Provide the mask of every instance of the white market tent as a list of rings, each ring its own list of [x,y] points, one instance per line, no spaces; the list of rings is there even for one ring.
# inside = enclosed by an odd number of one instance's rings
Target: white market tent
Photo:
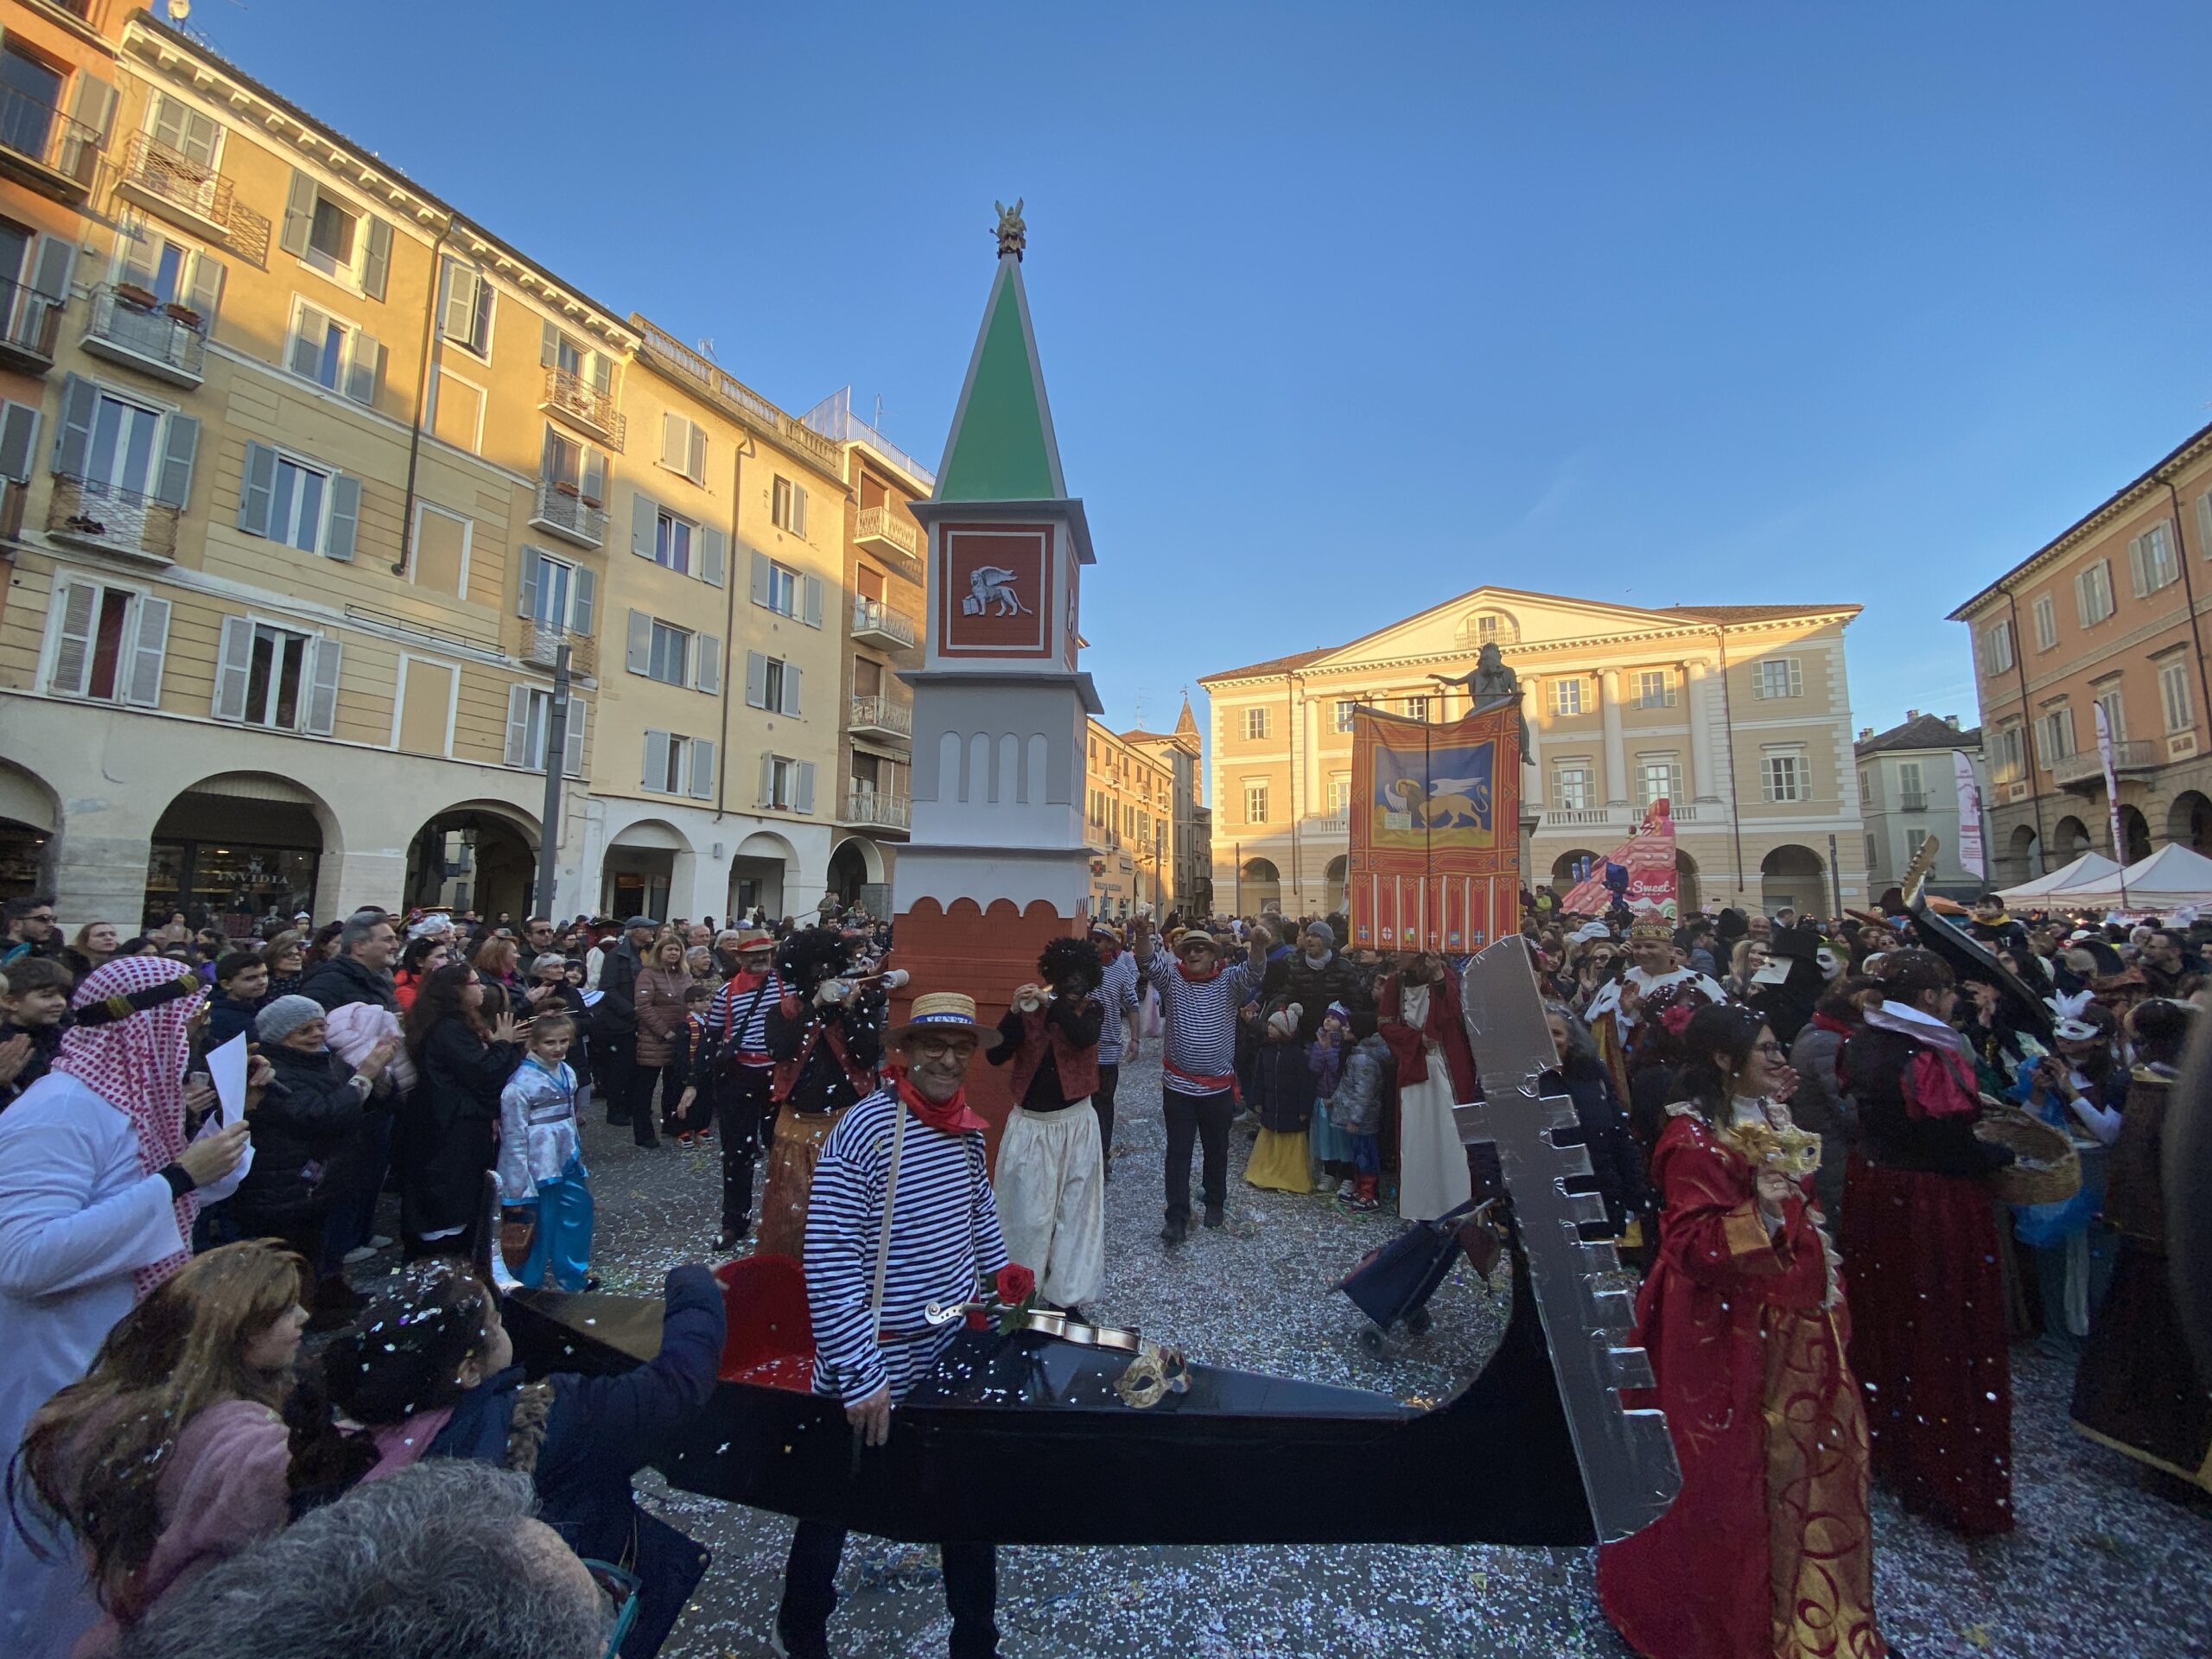
[[[2047,895],[2050,904],[2063,908],[2164,912],[2184,906],[2212,906],[2212,860],[2175,842],[2165,845],[2116,875],[2097,877]]]
[[[2061,868],[2030,881],[2002,890],[1997,894],[2010,906],[2045,898],[2061,889],[2075,884],[2101,883],[2104,878],[2117,874],[2122,868],[2113,861],[2094,851],[2085,852]]]

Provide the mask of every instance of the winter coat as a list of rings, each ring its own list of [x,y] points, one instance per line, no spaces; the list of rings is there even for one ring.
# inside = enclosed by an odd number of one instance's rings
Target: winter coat
[[[238,1001],[219,990],[209,1001],[206,1046],[212,1051],[244,1033],[252,1040],[252,1021],[264,999],[251,1002]]]
[[[621,1650],[626,1659],[640,1659],[658,1650],[706,1567],[707,1552],[636,1504],[631,1482],[639,1471],[663,1456],[674,1433],[704,1407],[715,1385],[726,1332],[721,1290],[704,1267],[690,1263],[668,1273],[658,1353],[647,1363],[608,1377],[557,1373],[546,1380],[551,1395],[531,1470],[542,1516],[580,1557],[630,1563],[641,1580],[639,1618]],[[512,1438],[526,1383],[521,1366],[496,1374],[461,1397],[427,1455],[465,1458],[503,1467],[520,1467],[528,1452]]]
[[[685,1014],[685,995],[694,982],[687,969],[648,965],[636,976],[633,997],[637,1033],[637,1064],[643,1068],[658,1068],[677,1063]]]
[[[1377,1033],[1370,1035],[1344,1052],[1340,1077],[1327,1104],[1331,1122],[1349,1135],[1374,1135],[1380,1132],[1385,1082],[1395,1064],[1390,1047]]]
[[[1312,1043],[1332,1001],[1339,1001],[1350,1011],[1373,1007],[1369,984],[1341,950],[1332,950],[1321,968],[1312,967],[1302,952],[1294,953],[1289,959],[1283,994],[1301,1007],[1298,1034],[1300,1043]]]
[[[483,1174],[493,1166],[502,1090],[525,1053],[518,1043],[486,1043],[463,1017],[454,1014],[438,1022],[427,1035],[416,1060],[421,1080],[409,1102],[402,1166],[403,1224],[409,1233],[417,1234],[467,1224],[478,1217],[483,1199]]]
[[[626,936],[603,953],[594,982],[602,997],[594,1008],[595,1032],[607,1036],[627,1036],[639,1031],[635,1006],[637,982],[644,965],[638,951]]]
[[[253,1164],[231,1202],[232,1213],[246,1233],[291,1231],[312,1224],[327,1205],[328,1168],[364,1121],[366,1109],[361,1089],[352,1082],[353,1068],[327,1050],[308,1052],[272,1043],[261,1050],[275,1072],[274,1084],[264,1095],[249,1120],[256,1154]]]
[[[1253,1087],[1247,1102],[1265,1129],[1281,1134],[1301,1134],[1308,1128],[1314,1101],[1314,1080],[1305,1045],[1298,1040],[1262,1040],[1256,1047],[1252,1065]]]
[[[67,1015],[51,1025],[33,1027],[18,1026],[14,1021],[0,1021],[0,1042],[6,1042],[19,1035],[29,1035],[32,1052],[24,1067],[10,1083],[0,1084],[0,1111],[47,1073],[60,1051],[62,1038],[72,1021]]]
[[[1604,1200],[1610,1225],[1619,1234],[1630,1213],[1651,1209],[1656,1201],[1645,1179],[1643,1154],[1630,1131],[1626,1114],[1604,1065],[1592,1056],[1570,1054],[1563,1065],[1547,1074],[1542,1085],[1545,1093],[1565,1092],[1574,1104],[1581,1141],[1593,1169],[1591,1178],[1573,1177],[1573,1190],[1593,1192]]]
[[[372,971],[352,957],[339,957],[310,967],[302,979],[298,992],[320,1003],[327,1012],[353,1002],[371,1002],[396,1013],[398,1007],[395,988],[390,977]]]

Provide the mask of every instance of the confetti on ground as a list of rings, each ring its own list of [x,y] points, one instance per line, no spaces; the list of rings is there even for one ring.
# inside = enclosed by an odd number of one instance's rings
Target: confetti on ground
[[[1344,1545],[1007,1548],[1001,1551],[1001,1623],[1007,1659],[1629,1659],[1594,1601],[1591,1550]],[[1908,1516],[1878,1487],[1874,1498],[1878,1617],[1886,1637],[1913,1659],[2176,1659],[2212,1655],[2212,1501],[2075,1435],[2065,1418],[2072,1372],[2067,1362],[2024,1344],[2013,1351],[2017,1533],[1972,1544]],[[1507,1300],[1463,1265],[1436,1294],[1428,1337],[1393,1333],[1380,1360],[1360,1347],[1361,1315],[1330,1287],[1341,1274],[1400,1228],[1395,1217],[1340,1212],[1328,1199],[1257,1191],[1240,1179],[1249,1136],[1232,1135],[1228,1227],[1198,1230],[1173,1253],[1159,1242],[1163,1148],[1157,1060],[1150,1054],[1122,1069],[1107,1212],[1109,1287],[1092,1309],[1105,1322],[1135,1325],[1206,1362],[1432,1400],[1448,1396],[1490,1352],[1504,1325]],[[594,1116],[583,1135],[599,1199],[596,1268],[609,1290],[657,1294],[668,1266],[710,1257],[719,1221],[719,1147],[642,1149]],[[664,1650],[669,1659],[763,1659],[792,1527],[785,1518],[671,1491],[651,1471],[639,1481],[649,1503],[712,1550],[715,1562]],[[846,1552],[832,1649],[856,1659],[940,1659],[950,1628],[933,1550],[855,1536]],[[1237,1496],[1167,1486],[1160,1504],[1235,1503]],[[1482,1471],[1459,1471],[1471,1503],[1482,1502]]]

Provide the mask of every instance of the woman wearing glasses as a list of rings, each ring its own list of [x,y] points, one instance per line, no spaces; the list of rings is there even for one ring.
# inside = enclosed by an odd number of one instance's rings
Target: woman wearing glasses
[[[1638,1299],[1636,1339],[1649,1351],[1656,1388],[1624,1402],[1663,1408],[1682,1473],[1681,1491],[1662,1520],[1599,1553],[1598,1588],[1607,1617],[1646,1659],[1810,1659],[1816,1654],[1878,1659],[1887,1651],[1873,1620],[1866,1418],[1846,1356],[1848,1331],[1837,1267],[1806,1189],[1806,1141],[1783,1104],[1797,1082],[1763,1014],[1736,1005],[1701,1008],[1683,1032],[1684,1062],[1651,1167],[1664,1203],[1656,1261]]]

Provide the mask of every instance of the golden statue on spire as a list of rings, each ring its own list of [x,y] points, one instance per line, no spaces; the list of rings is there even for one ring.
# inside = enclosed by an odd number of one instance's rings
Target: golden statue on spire
[[[1023,199],[1019,199],[1010,210],[1001,202],[994,202],[999,216],[996,230],[999,251],[1001,257],[1010,252],[1019,260],[1022,258],[1026,245],[1026,226],[1022,217]]]

